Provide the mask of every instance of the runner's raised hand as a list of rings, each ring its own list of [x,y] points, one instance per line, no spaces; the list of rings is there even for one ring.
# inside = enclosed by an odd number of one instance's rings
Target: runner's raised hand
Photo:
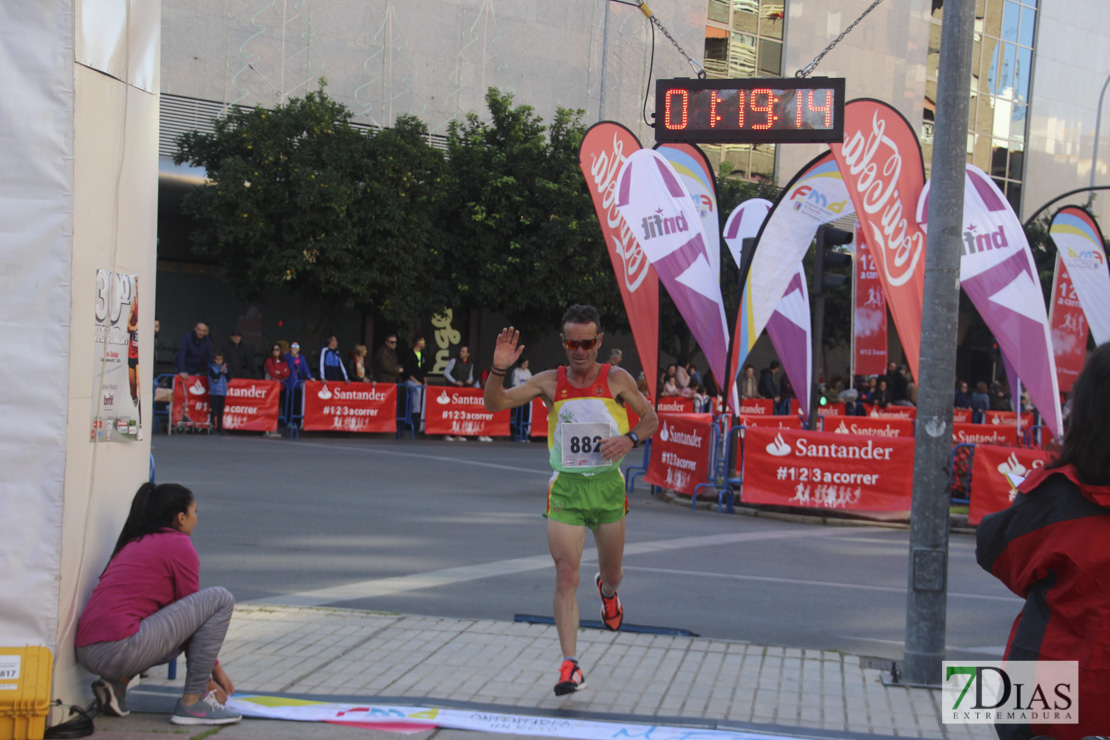
[[[492,362],[494,368],[506,370],[515,364],[524,349],[524,345],[518,345],[520,333],[511,326],[502,330],[497,337]]]

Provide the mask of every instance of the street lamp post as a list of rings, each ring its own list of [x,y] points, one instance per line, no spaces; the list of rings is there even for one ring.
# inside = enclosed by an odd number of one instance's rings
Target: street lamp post
[[[1091,164],[1090,185],[1092,189],[1095,185],[1095,179],[1100,129],[1104,98],[1108,85],[1110,85],[1110,75],[1108,75],[1101,90],[1098,107],[1096,115],[1096,124]]]

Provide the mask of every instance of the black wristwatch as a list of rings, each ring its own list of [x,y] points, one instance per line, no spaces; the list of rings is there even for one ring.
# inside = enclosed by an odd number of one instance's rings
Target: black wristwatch
[[[634,448],[638,446],[640,442],[640,438],[636,434],[635,432],[630,430],[625,436],[629,437],[633,443]]]

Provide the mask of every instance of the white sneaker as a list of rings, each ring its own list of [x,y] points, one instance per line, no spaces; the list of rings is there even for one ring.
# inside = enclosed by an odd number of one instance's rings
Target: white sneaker
[[[492,438],[488,436],[480,436],[476,439],[481,442],[492,442]]]
[[[468,438],[460,435],[456,437],[455,441],[460,442],[466,442]]]
[[[456,437],[449,435],[448,435],[444,437],[444,441],[446,441],[451,442],[456,441]]]

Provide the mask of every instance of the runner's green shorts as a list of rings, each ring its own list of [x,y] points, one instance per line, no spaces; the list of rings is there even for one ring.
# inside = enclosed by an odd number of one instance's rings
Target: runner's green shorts
[[[606,524],[620,521],[628,511],[624,477],[619,468],[615,468],[596,474],[573,473],[557,471],[549,481],[547,504],[544,516],[558,522],[595,529],[598,524]]]

